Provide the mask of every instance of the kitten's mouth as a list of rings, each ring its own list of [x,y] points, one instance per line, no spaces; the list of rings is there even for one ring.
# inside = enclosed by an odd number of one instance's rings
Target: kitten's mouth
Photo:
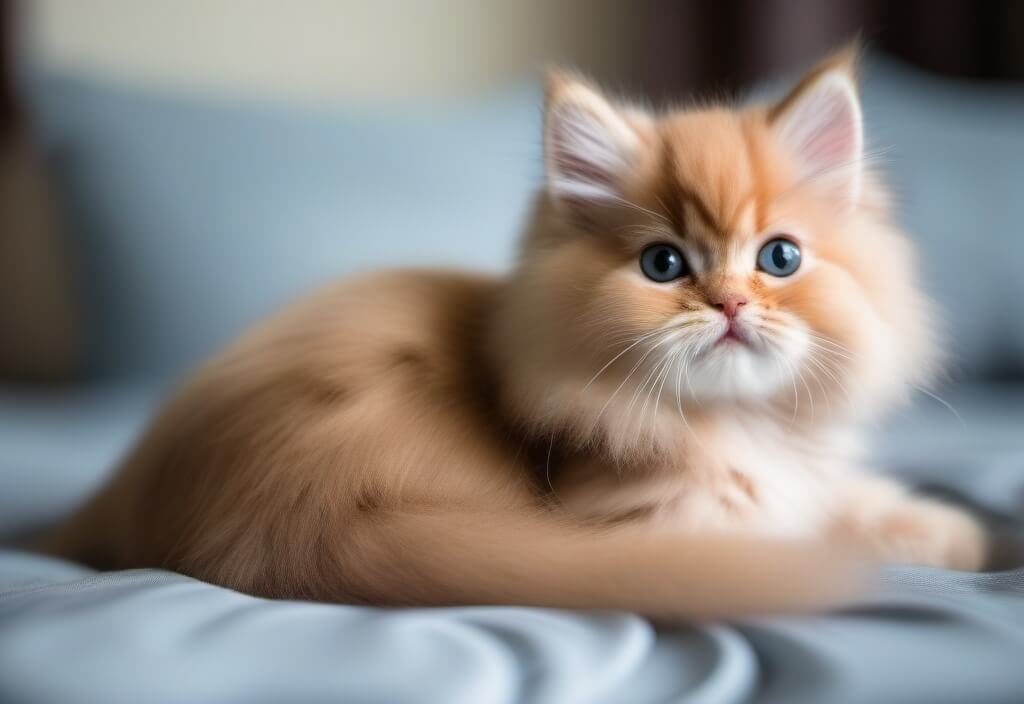
[[[725,331],[717,341],[715,346],[728,345],[749,345],[749,340],[740,329],[735,322],[730,322]]]

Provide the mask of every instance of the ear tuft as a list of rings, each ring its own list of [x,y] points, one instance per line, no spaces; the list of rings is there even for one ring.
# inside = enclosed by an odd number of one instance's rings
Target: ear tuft
[[[863,171],[863,130],[861,109],[855,82],[855,50],[850,48],[828,60],[805,77],[790,94],[768,114],[774,130],[782,145],[797,160],[800,179],[820,183],[836,197],[844,208],[852,208],[859,200]]]
[[[556,200],[576,210],[591,205],[611,204],[623,197],[622,186],[633,164],[639,144],[638,135],[626,119],[598,92],[581,82],[560,73],[549,73],[546,86],[545,129],[544,141],[548,193]]]

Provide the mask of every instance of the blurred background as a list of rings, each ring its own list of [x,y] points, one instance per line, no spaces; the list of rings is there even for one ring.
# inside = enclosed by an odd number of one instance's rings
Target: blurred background
[[[834,616],[701,630],[649,629],[633,618],[530,613],[375,611],[257,600],[160,571],[106,573],[2,548],[60,519],[107,478],[177,379],[254,321],[329,280],[379,266],[430,265],[506,270],[531,195],[541,183],[541,71],[551,62],[580,68],[617,94],[660,105],[685,104],[697,96],[739,101],[777,95],[797,74],[858,33],[867,47],[862,81],[868,148],[896,194],[896,216],[919,243],[924,281],[948,324],[949,378],[874,429],[873,463],[921,488],[970,505],[1008,538],[1002,567],[1024,562],[1024,118],[1024,0],[0,0],[0,701],[396,701],[413,698],[419,701],[692,701],[699,701],[1021,702],[1021,571],[979,575],[895,568],[886,594]]]
[[[894,452],[938,451],[953,441],[987,451],[1019,442],[1021,398],[1014,386],[1024,374],[1024,88],[1024,2],[748,0],[707,1],[512,0],[175,0],[0,0],[2,73],[0,103],[0,448],[17,470],[23,497],[4,516],[0,530],[52,518],[98,482],[147,417],[162,389],[253,321],[326,280],[368,268],[414,264],[506,269],[530,195],[540,183],[540,72],[551,62],[580,68],[614,91],[659,105],[709,95],[734,100],[767,93],[858,33],[868,47],[863,83],[869,145],[897,193],[898,217],[920,243],[926,282],[949,324],[952,378],[940,391],[974,427],[966,437],[943,403],[925,401],[942,419],[896,427],[922,436],[922,442],[893,444]]]

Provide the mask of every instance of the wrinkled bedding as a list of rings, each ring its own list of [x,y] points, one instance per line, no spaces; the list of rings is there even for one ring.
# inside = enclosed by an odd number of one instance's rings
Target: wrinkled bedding
[[[878,458],[918,485],[974,505],[1003,536],[1005,570],[984,574],[965,574],[925,568],[887,568],[874,592],[845,610],[825,616],[771,619],[694,627],[655,625],[633,615],[498,607],[395,610],[260,600],[157,569],[98,573],[84,567],[10,549],[0,551],[0,702],[513,702],[929,702],[1024,702],[1024,572],[1019,540],[1024,534],[1024,389],[965,388],[946,396],[958,414],[925,397],[913,410],[879,428]],[[0,536],[11,538],[56,519],[99,482],[147,418],[160,394],[151,388],[113,387],[54,394],[0,391]]]

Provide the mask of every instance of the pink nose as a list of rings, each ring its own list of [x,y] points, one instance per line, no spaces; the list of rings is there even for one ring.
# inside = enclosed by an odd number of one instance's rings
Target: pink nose
[[[712,300],[713,306],[724,314],[730,320],[736,317],[740,308],[748,303],[748,299],[741,294],[735,293],[726,293]]]

